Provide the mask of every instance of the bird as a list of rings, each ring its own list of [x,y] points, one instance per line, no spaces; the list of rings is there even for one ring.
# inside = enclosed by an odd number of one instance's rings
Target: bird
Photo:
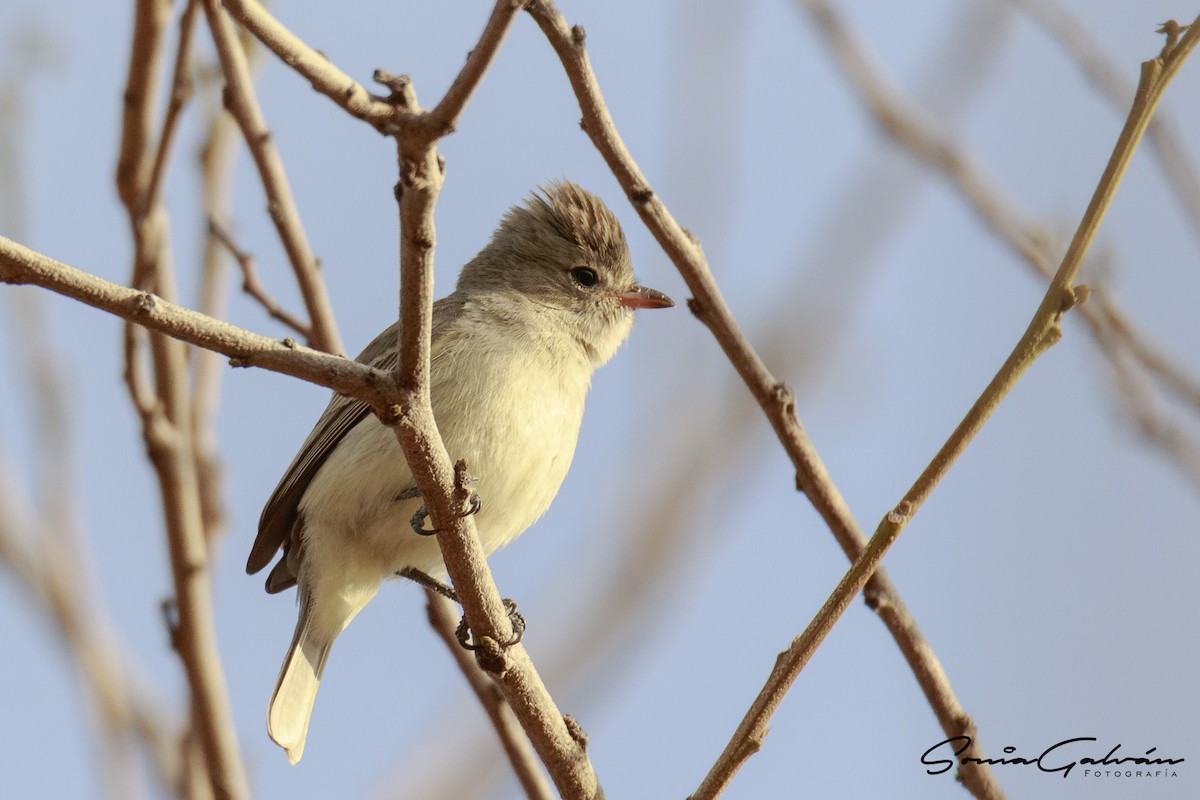
[[[617,218],[601,199],[571,181],[557,180],[540,187],[505,213],[486,246],[462,267],[453,291],[433,304],[429,377],[432,411],[450,458],[468,460],[480,503],[475,522],[483,549],[490,555],[530,527],[550,506],[571,465],[592,374],[613,356],[630,332],[634,310],[673,307],[668,295],[635,282],[628,243]],[[246,570],[256,574],[282,553],[266,578],[266,591],[273,594],[297,586],[298,620],[268,707],[267,731],[294,765],[302,756],[318,688],[332,643],[389,578],[414,570],[436,580],[446,573],[435,537],[419,535],[409,523],[424,507],[393,431],[379,422],[365,402],[335,394],[265,505]],[[393,323],[368,344],[356,360],[384,370],[396,368],[398,323]]]

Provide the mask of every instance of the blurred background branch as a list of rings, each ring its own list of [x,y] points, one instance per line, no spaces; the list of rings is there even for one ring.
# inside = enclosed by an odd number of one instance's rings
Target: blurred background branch
[[[982,221],[1042,277],[1053,276],[1064,248],[1050,232],[1052,226],[1037,221],[1008,199],[978,159],[957,141],[945,125],[906,94],[829,0],[799,0],[853,89],[882,132],[920,162],[943,175]],[[1078,309],[1094,342],[1117,373],[1126,375],[1113,382],[1130,420],[1145,433],[1145,420],[1159,416],[1147,391],[1153,385],[1189,406],[1200,416],[1200,382],[1141,332],[1102,283],[1095,288],[1095,298]],[[1115,105],[1128,92],[1111,86],[1118,81],[1099,47],[1090,43],[1080,26],[1066,30],[1069,18],[1064,19],[1051,2],[1022,3],[1039,11],[1039,19],[1071,42],[1063,48],[1084,67]],[[1158,131],[1151,139],[1182,202],[1198,190],[1193,171],[1177,146],[1168,112],[1166,121],[1152,118],[1148,131]],[[1178,455],[1198,449],[1194,442],[1175,443],[1188,437],[1184,427],[1171,425],[1172,437],[1148,436],[1145,440],[1177,464],[1194,481],[1194,466]],[[1140,390],[1134,392],[1128,370],[1137,368],[1144,376]]]
[[[55,630],[73,667],[89,725],[95,765],[104,794],[114,799],[148,797],[147,770],[160,792],[181,793],[183,778],[179,748],[181,735],[177,712],[153,683],[117,633],[92,572],[95,560],[85,540],[80,495],[75,479],[79,463],[76,451],[75,420],[69,401],[68,363],[52,346],[53,337],[40,292],[26,290],[3,293],[6,328],[17,369],[10,374],[10,384],[26,387],[23,428],[37,445],[33,448],[32,486],[23,485],[0,441],[0,566],[24,592],[49,629]],[[57,69],[61,59],[52,36],[35,26],[8,30],[0,63],[0,228],[21,239],[29,235],[26,144],[30,123],[27,108],[31,76],[44,69]]]

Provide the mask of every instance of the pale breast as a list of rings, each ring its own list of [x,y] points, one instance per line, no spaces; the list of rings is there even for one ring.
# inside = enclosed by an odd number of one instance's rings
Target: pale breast
[[[592,369],[577,351],[558,348],[536,326],[497,324],[497,319],[476,318],[469,308],[434,343],[431,362],[431,400],[438,427],[452,461],[466,458],[484,506],[475,521],[485,551],[489,554],[519,535],[546,511],[564,479],[573,457]],[[327,562],[346,572],[362,569],[380,577],[409,565],[435,575],[445,572],[435,538],[415,535],[408,523],[421,502],[407,494],[414,485],[393,432],[369,416],[344,437],[314,478],[299,505],[308,529],[322,529],[321,540],[311,545],[329,550]]]
[[[453,376],[434,370],[433,399],[435,416],[452,460],[466,457],[471,473],[478,478],[483,508],[476,521],[485,548],[489,553],[511,541],[547,510],[569,469],[578,435],[591,370],[586,365],[557,362],[538,349],[499,346],[458,353]],[[465,375],[458,367],[471,365]]]

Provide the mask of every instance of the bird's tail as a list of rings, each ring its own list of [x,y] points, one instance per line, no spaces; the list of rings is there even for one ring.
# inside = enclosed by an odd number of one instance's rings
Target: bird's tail
[[[292,642],[284,661],[268,708],[267,725],[270,737],[285,750],[290,763],[296,764],[302,756],[313,706],[326,660],[333,642],[333,637],[319,641],[313,634],[308,602],[303,602]]]

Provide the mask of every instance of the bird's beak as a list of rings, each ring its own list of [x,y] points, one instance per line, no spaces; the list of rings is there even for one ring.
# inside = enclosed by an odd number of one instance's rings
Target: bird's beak
[[[665,308],[673,307],[675,303],[666,294],[651,288],[635,284],[627,291],[616,296],[621,305],[634,309]]]

